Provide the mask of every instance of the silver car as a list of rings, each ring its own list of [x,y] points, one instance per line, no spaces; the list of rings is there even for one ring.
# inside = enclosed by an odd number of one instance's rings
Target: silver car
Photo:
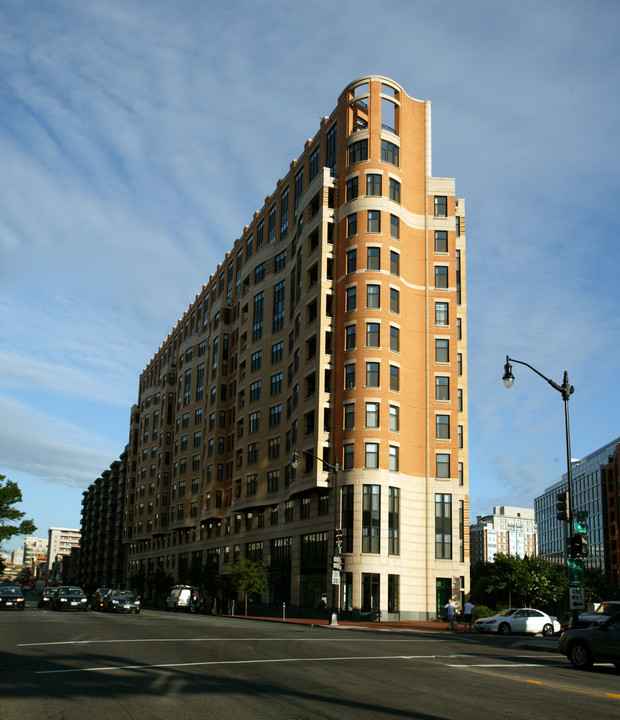
[[[496,633],[502,635],[507,635],[514,633],[541,634],[545,637],[549,637],[560,631],[560,625],[556,618],[536,609],[528,608],[512,608],[503,611],[493,616],[482,618],[476,621],[474,626],[476,631],[486,633]]]
[[[590,669],[595,662],[611,662],[620,671],[620,614],[616,614],[600,625],[583,628],[568,630],[561,635],[559,643],[559,651],[567,657],[576,669]]]

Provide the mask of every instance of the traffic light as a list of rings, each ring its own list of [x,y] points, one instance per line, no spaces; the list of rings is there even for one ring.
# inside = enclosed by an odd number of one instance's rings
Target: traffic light
[[[589,553],[589,545],[587,537],[578,533],[574,533],[570,539],[570,557],[575,558],[586,557]]]
[[[568,521],[568,491],[564,491],[557,494],[556,515],[557,519],[561,521]]]
[[[333,570],[342,571],[344,570],[344,558],[338,555],[334,555],[332,559],[332,566]]]
[[[336,546],[337,548],[341,548],[343,544],[343,536],[342,529],[337,527],[335,536],[336,538]]]

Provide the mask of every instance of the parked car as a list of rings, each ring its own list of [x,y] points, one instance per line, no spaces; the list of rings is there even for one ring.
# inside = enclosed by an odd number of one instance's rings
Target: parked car
[[[503,611],[493,616],[482,618],[476,621],[474,627],[479,632],[497,633],[503,635],[515,633],[541,634],[546,637],[550,637],[555,633],[560,631],[560,624],[555,617],[549,615],[539,610],[528,608],[511,608]]]
[[[559,643],[559,651],[567,657],[575,668],[582,669],[590,669],[595,662],[612,662],[619,671],[620,669],[620,613],[607,618],[602,624],[591,625],[587,627],[568,630],[561,635]]]
[[[167,609],[176,611],[181,610],[194,613],[198,612],[200,600],[199,594],[196,588],[185,585],[178,585],[173,588],[167,599]]]
[[[47,586],[42,589],[41,594],[39,598],[37,603],[39,608],[52,607],[53,605],[53,598],[55,593],[57,589],[56,587]]]
[[[93,594],[91,598],[91,609],[96,610],[103,610],[104,604],[104,598],[111,590],[111,588],[103,587],[97,589]]]
[[[55,610],[66,610],[71,609],[84,611],[88,611],[88,599],[85,592],[81,587],[73,586],[61,586],[57,588],[53,598],[53,606]]]
[[[25,596],[20,586],[16,585],[4,585],[0,587],[0,609],[8,609],[25,610]]]
[[[600,603],[594,612],[585,612],[579,614],[579,622],[581,626],[586,625],[598,625],[603,623],[610,617],[620,612],[620,600],[613,601],[607,601]]]
[[[132,612],[136,614],[140,613],[140,601],[133,591],[127,590],[111,590],[104,596],[103,606],[103,610],[110,612]]]

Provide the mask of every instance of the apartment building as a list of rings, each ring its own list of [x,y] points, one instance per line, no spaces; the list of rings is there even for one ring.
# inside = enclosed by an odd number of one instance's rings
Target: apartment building
[[[23,546],[24,556],[23,564],[35,574],[40,564],[47,562],[48,539],[29,536],[25,537]]]
[[[79,547],[80,541],[80,530],[51,527],[48,531],[47,562],[47,569],[50,580],[51,578],[52,569],[55,563],[60,563],[62,558],[70,555],[72,548]]]
[[[503,506],[493,507],[493,514],[477,517],[477,523],[470,525],[470,553],[472,565],[478,562],[493,562],[497,553],[522,557],[532,557],[536,555],[536,527],[534,510],[530,508],[522,508]]]
[[[394,80],[372,75],[353,82],[342,92],[334,109],[251,220],[140,375],[138,403],[132,408],[124,521],[128,576],[150,577],[159,569],[180,580],[208,561],[224,572],[237,555],[262,560],[270,570],[270,583],[261,600],[265,604],[317,611],[331,602],[335,524],[342,532],[343,571],[337,574],[337,603],[344,617],[432,619],[450,596],[461,600],[468,591],[469,561],[465,235],[465,201],[456,199],[454,179],[431,176],[431,103],[411,98]],[[294,452],[302,460],[297,468],[290,461]]]
[[[72,568],[74,580],[90,593],[99,587],[121,588],[124,584],[125,561],[122,531],[123,527],[123,515],[126,487],[127,451],[95,480],[83,494],[81,517],[81,529],[80,548]]]

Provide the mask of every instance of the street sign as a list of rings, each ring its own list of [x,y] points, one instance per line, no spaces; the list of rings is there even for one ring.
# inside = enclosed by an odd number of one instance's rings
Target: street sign
[[[332,573],[332,585],[340,585],[340,572],[337,570],[333,570]]]
[[[575,513],[575,516],[577,520],[587,520],[589,516],[589,514],[587,510],[580,510]]]
[[[581,587],[583,584],[583,560],[580,558],[568,558],[568,579],[569,585]]]
[[[587,520],[583,519],[579,519],[574,522],[574,528],[575,532],[580,533],[584,533],[588,532],[589,528]]]
[[[585,610],[585,595],[583,587],[569,587],[569,610]]]

